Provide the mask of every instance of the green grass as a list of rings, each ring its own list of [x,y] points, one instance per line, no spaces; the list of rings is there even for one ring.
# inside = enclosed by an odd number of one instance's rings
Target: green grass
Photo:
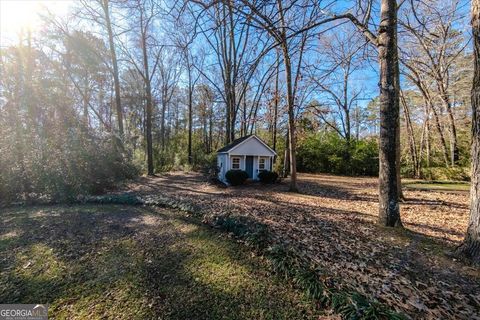
[[[406,188],[411,189],[427,190],[436,191],[456,191],[467,192],[471,189],[469,183],[464,182],[448,181],[424,181],[412,180],[408,180],[402,185]]]
[[[214,230],[171,210],[117,205],[84,205],[71,207],[59,206],[4,209],[0,212],[0,303],[49,303],[49,316],[56,319],[226,319],[317,319],[320,312],[304,294],[293,288],[291,283],[270,274],[267,261],[253,255],[249,249]]]

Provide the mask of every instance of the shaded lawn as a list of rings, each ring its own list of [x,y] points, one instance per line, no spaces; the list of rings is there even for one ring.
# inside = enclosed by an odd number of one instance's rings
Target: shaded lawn
[[[403,187],[409,189],[416,189],[428,191],[443,191],[450,192],[448,191],[459,192],[470,192],[470,184],[465,182],[459,182],[437,181],[430,181],[412,180],[408,180],[403,183]]]
[[[224,189],[207,183],[203,177],[194,173],[175,172],[155,177],[145,177],[130,185],[128,189],[141,195],[158,194],[194,204],[199,208],[206,222],[213,221],[219,216],[239,216],[265,225],[278,242],[287,244],[312,263],[316,267],[335,279],[338,285],[347,284],[371,299],[375,299],[415,319],[480,319],[480,270],[450,257],[447,253],[455,249],[464,236],[468,219],[468,192],[451,193],[409,189],[404,192],[407,200],[401,203],[402,220],[405,230],[395,230],[378,226],[378,187],[377,178],[348,177],[319,174],[299,174],[299,186],[301,193],[288,193],[288,179],[277,185],[254,184]]]
[[[266,262],[250,253],[246,248],[221,234],[174,211],[161,209],[114,205],[86,206],[54,206],[8,209],[0,210],[0,303],[49,303],[49,316],[59,319],[98,319],[102,318],[133,319],[301,319],[319,318],[315,306],[289,284],[269,274]]]

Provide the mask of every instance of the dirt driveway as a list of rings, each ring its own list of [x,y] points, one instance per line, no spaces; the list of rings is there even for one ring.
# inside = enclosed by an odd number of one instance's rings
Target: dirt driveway
[[[209,184],[198,174],[177,172],[150,178],[143,178],[129,186],[130,190],[143,194],[158,194],[194,203],[201,209],[207,220],[209,216],[222,215],[246,216],[267,225],[280,241],[291,245],[301,252],[315,264],[342,282],[351,284],[359,291],[415,318],[436,319],[480,319],[480,271],[449,257],[445,254],[461,241],[466,228],[468,217],[468,193],[445,193],[417,190],[404,190],[407,200],[401,205],[402,217],[406,230],[398,231],[376,226],[378,207],[376,179],[303,174],[299,176],[300,194],[288,193],[288,180],[276,185],[253,184],[234,188],[222,188]]]

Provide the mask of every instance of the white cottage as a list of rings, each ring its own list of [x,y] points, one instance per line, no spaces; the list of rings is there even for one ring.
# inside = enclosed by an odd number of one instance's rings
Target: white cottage
[[[243,170],[247,172],[250,179],[254,180],[258,180],[258,173],[263,170],[267,170],[272,171],[273,160],[276,155],[276,152],[268,146],[268,145],[255,135],[248,135],[233,141],[233,142],[217,151],[217,164],[219,168],[219,180],[226,183],[225,175],[228,170]]]

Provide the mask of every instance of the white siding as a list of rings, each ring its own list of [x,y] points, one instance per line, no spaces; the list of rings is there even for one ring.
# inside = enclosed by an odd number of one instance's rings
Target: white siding
[[[219,175],[219,179],[224,182],[226,182],[225,176],[226,172],[232,169],[232,157],[240,157],[240,170],[246,170],[246,156],[253,156],[253,179],[257,181],[259,170],[259,157],[265,158],[265,170],[270,170],[271,162],[275,154],[272,150],[267,147],[255,137],[252,137],[232,149],[227,153],[219,153],[217,156],[217,163],[220,168]]]
[[[259,160],[260,158],[264,158],[265,160],[265,168],[264,170],[270,171],[270,164],[272,157],[255,157],[254,160],[254,174],[253,179],[256,180],[258,179],[258,174],[260,171],[259,164]]]
[[[236,147],[231,150],[230,151],[231,154],[240,155],[267,156],[273,156],[274,154],[272,151],[254,137],[253,137],[242,143]]]
[[[220,168],[218,176],[219,180],[224,181],[225,181],[225,174],[227,170],[227,159],[228,155],[226,154],[221,153],[217,155],[217,166]]]

